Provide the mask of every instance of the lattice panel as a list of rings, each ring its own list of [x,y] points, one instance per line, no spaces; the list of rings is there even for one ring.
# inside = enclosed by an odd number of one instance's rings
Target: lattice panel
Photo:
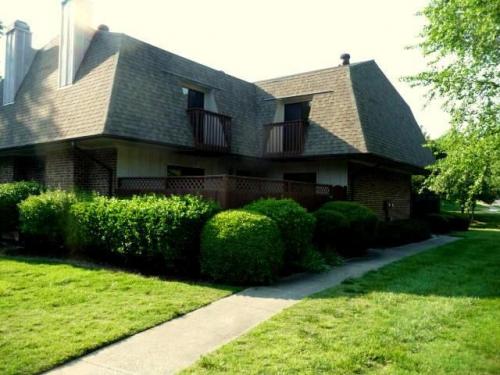
[[[120,178],[119,181],[119,188],[124,190],[141,191],[149,192],[163,190],[165,189],[165,180],[162,178]]]

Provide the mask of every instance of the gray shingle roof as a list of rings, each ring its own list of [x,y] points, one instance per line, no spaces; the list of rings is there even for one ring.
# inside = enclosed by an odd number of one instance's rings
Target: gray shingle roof
[[[15,103],[7,106],[0,106],[0,149],[87,136],[102,133],[108,108],[118,55],[120,40],[115,34],[97,33],[87,52],[79,70],[74,84],[58,90],[58,40],[54,40],[38,52],[16,96]],[[0,87],[0,96],[4,93]]]
[[[181,86],[194,83],[212,89],[219,112],[232,117],[232,153],[260,157],[263,149],[263,124],[273,122],[277,103],[276,98],[302,96],[311,98],[310,126],[308,127],[304,156],[325,155],[372,154],[420,167],[432,161],[429,151],[422,148],[423,137],[409,108],[373,61],[331,68],[263,81],[252,84],[163,50],[122,34],[106,32],[97,32],[80,67],[74,85],[61,89],[57,86],[58,40],[54,41],[38,52],[13,105],[0,107],[0,149],[96,135],[118,136],[173,145],[191,147],[193,140],[187,117],[185,97],[181,93]]]

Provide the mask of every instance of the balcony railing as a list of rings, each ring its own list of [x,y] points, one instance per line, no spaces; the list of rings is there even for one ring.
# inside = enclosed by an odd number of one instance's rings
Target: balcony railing
[[[199,150],[217,152],[229,152],[231,143],[231,117],[202,109],[196,108],[192,108],[187,110],[193,131],[194,141],[195,148]]]
[[[304,150],[305,134],[306,127],[308,123],[302,120],[295,121],[292,121],[279,123],[275,123],[264,125],[265,133],[264,155],[268,157],[285,157],[298,155],[302,154]]]
[[[136,194],[153,193],[167,195],[178,195],[189,194],[200,195],[218,201],[223,208],[231,208],[240,207],[247,203],[256,199],[265,197],[286,198],[292,198],[308,209],[315,209],[328,200],[345,200],[347,196],[347,188],[342,186],[335,186],[319,184],[272,179],[224,175],[209,175],[204,176],[162,177],[135,177],[119,178],[116,194],[120,196],[128,196]]]

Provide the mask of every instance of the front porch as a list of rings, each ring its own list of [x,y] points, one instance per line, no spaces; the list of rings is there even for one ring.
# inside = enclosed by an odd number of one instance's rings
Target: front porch
[[[116,196],[128,196],[136,194],[153,193],[168,195],[180,195],[187,194],[200,195],[218,202],[224,209],[240,207],[256,199],[269,197],[278,198],[289,198],[293,199],[308,209],[315,209],[327,201],[332,200],[347,200],[347,186],[320,184],[275,179],[248,177],[222,174],[224,175],[168,177],[130,177],[118,178]]]

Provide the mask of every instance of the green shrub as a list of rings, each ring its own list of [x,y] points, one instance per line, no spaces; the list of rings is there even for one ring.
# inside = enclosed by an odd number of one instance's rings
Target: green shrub
[[[447,214],[442,214],[448,221],[448,222],[450,226],[451,230],[458,231],[466,231],[469,229],[470,221],[469,217],[467,215],[455,213],[445,213]]]
[[[280,231],[285,249],[285,262],[290,265],[300,259],[307,250],[311,243],[313,237],[315,225],[315,220],[314,216],[292,199],[278,199],[270,198],[268,199],[261,199],[246,205],[243,209],[263,214],[276,222]]]
[[[18,204],[31,195],[38,195],[42,190],[41,185],[35,182],[29,181],[17,182],[0,184],[0,233],[17,230],[19,225],[19,217]]]
[[[204,274],[217,281],[241,284],[254,284],[269,283],[277,278],[283,263],[284,250],[279,229],[275,221],[259,213],[241,210],[232,210],[222,212],[216,215],[206,223],[203,229],[201,241],[201,269]]]
[[[128,262],[142,262],[146,263],[163,259],[165,267],[170,271],[176,273],[196,273],[199,267],[199,241],[202,228],[205,221],[219,211],[220,207],[214,202],[193,196],[181,196],[161,197],[149,195],[124,199],[97,197],[89,201],[75,204],[71,209],[71,225],[73,229],[73,234],[70,241],[71,245],[92,255],[106,256],[111,255],[123,259]]]
[[[370,246],[373,244],[378,220],[375,214],[371,210],[364,206],[354,202],[335,201],[325,203],[319,210],[330,210],[343,214],[347,221],[348,226],[343,243],[339,243],[339,250],[342,254],[347,256],[358,255],[366,250]]]
[[[346,239],[349,223],[346,217],[342,213],[328,209],[320,209],[313,213],[316,219],[315,237],[314,237],[315,241],[318,245],[324,251],[337,249],[346,243]]]
[[[416,219],[406,219],[402,220],[397,220],[386,222],[379,222],[377,228],[377,237],[376,242],[378,246],[396,246],[414,242],[422,241],[430,238],[431,234],[429,226],[425,221]]]
[[[443,234],[447,233],[451,231],[451,227],[448,219],[444,215],[438,214],[430,214],[425,217],[426,222],[429,224],[430,229],[432,233]]]
[[[57,190],[55,191],[50,191],[37,195],[30,196],[19,204],[20,226],[20,231],[29,241],[30,247],[39,252],[53,251],[57,251],[57,248],[52,249],[48,247],[57,247],[64,244],[65,235],[68,229],[68,215],[71,205],[77,201],[76,195],[71,192]]]
[[[317,273],[325,271],[329,269],[328,265],[325,259],[321,253],[315,248],[310,244],[297,262],[296,267],[304,271],[310,272]]]

